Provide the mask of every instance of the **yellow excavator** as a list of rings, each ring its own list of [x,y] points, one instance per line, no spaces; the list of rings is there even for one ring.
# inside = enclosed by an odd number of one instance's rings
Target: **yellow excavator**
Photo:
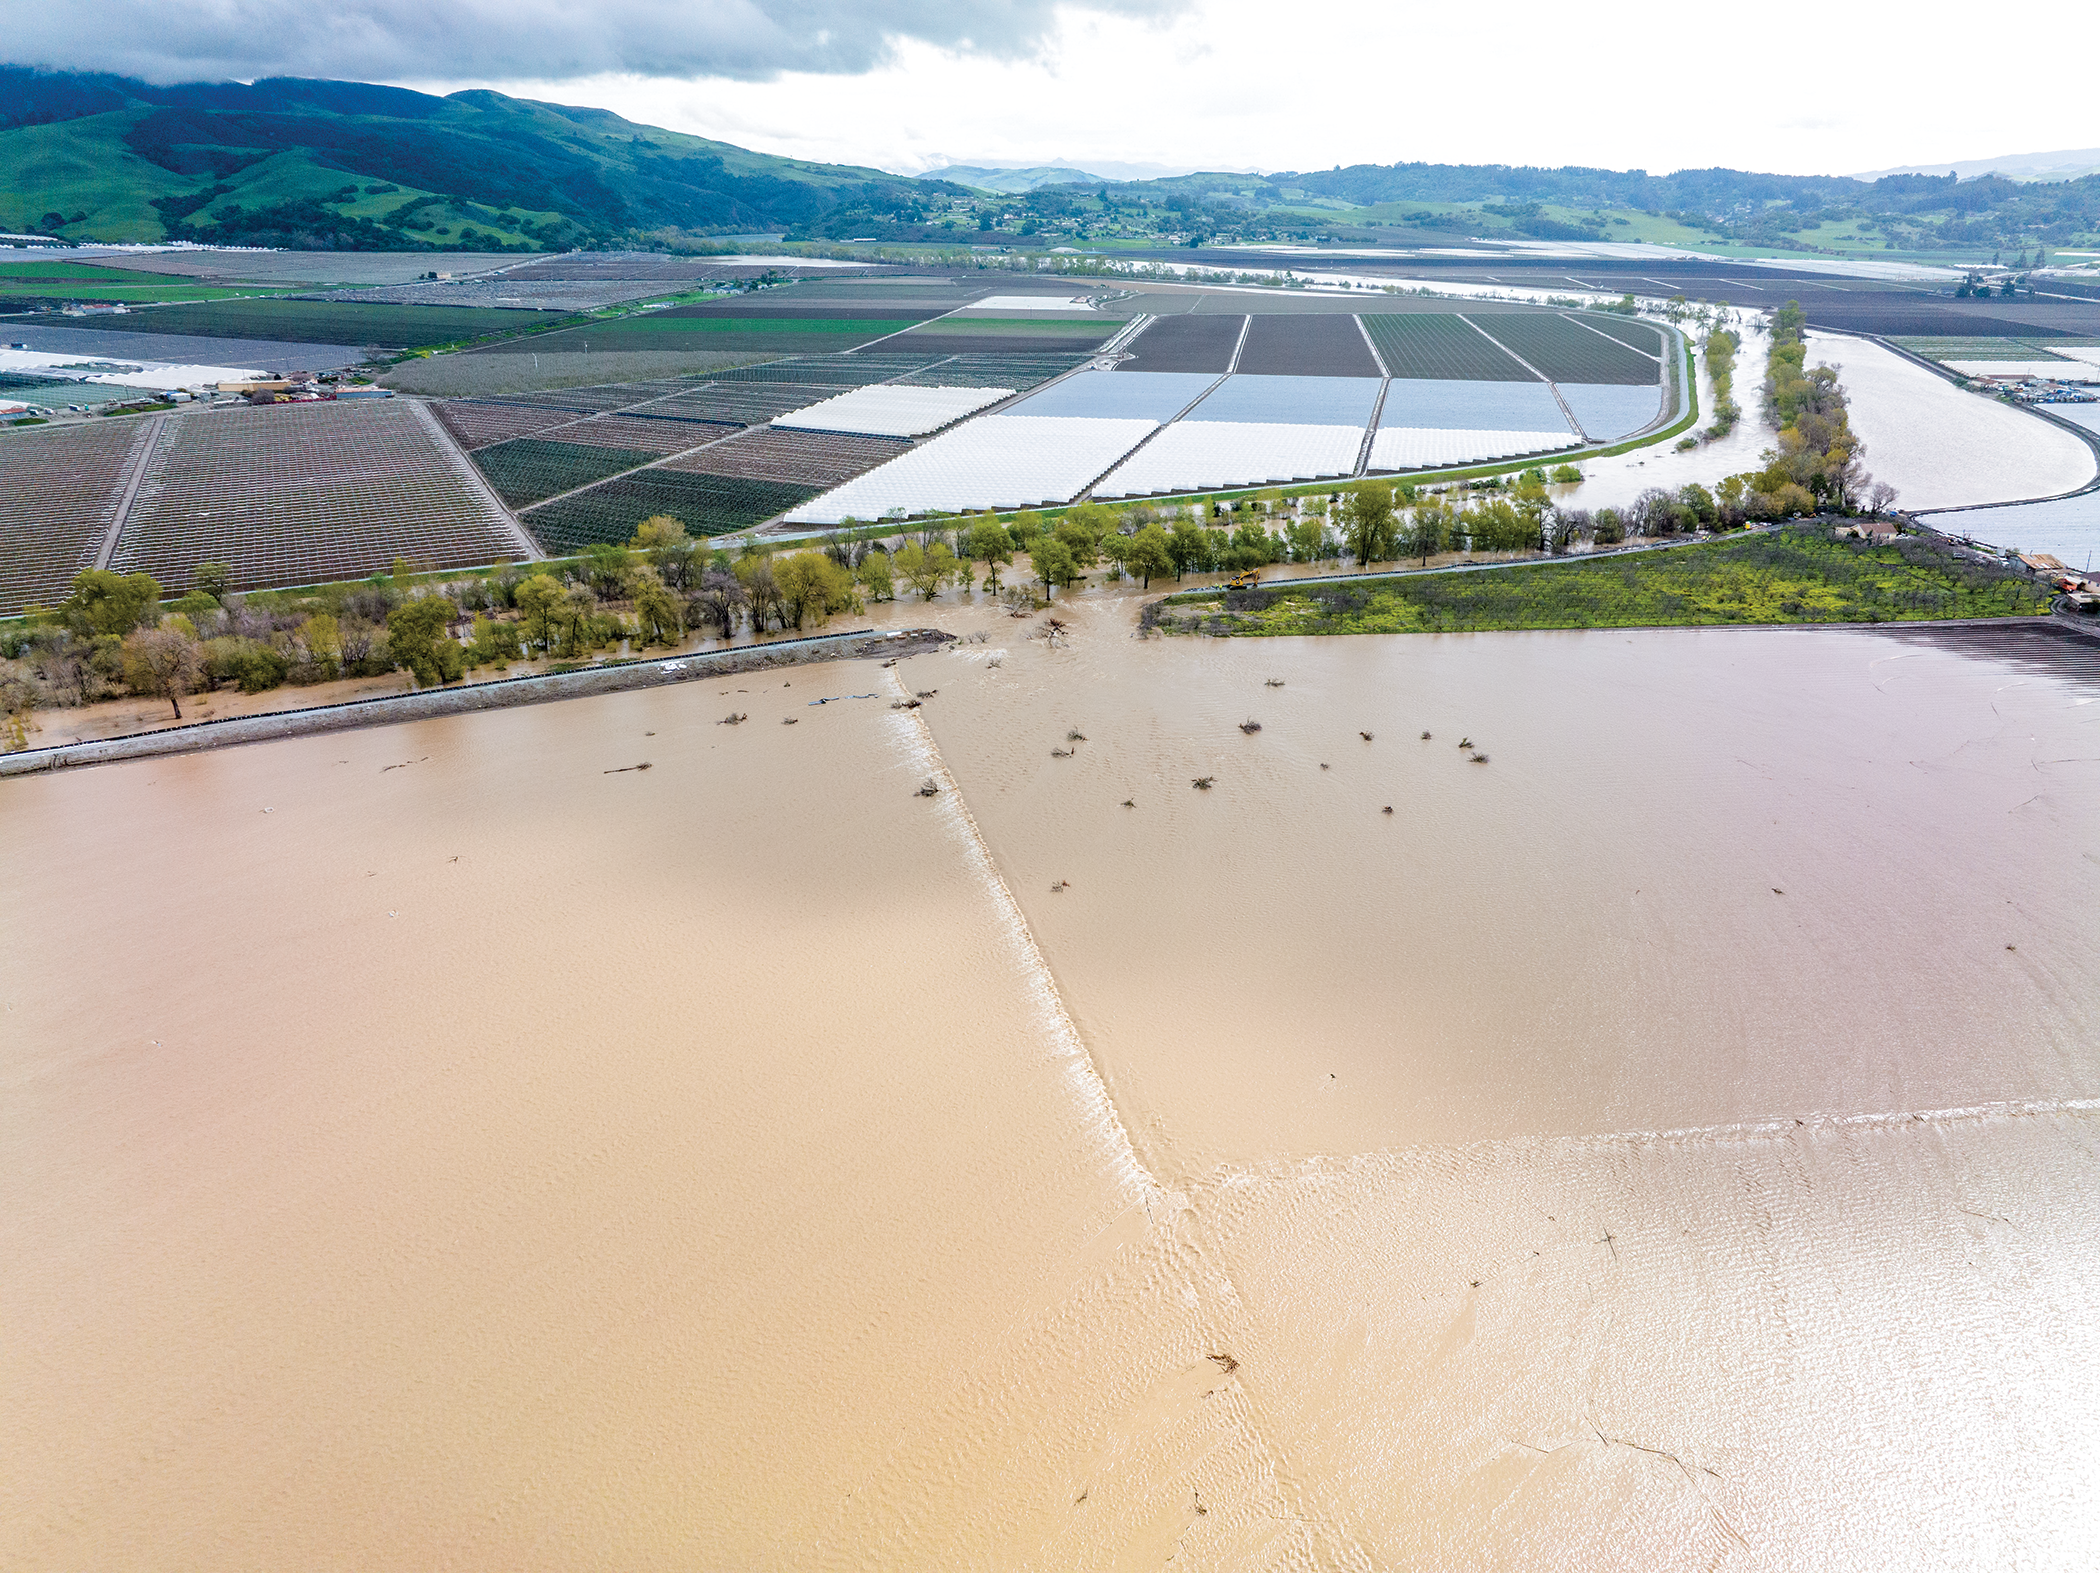
[[[1227,580],[1224,588],[1233,589],[1243,589],[1255,586],[1259,580],[1259,568],[1249,568]]]

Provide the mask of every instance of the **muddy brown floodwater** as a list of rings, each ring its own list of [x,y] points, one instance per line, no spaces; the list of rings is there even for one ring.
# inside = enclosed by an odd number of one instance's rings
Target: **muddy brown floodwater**
[[[2100,1518],[2100,1101],[2100,662],[2050,632],[1704,631],[1222,641],[1132,639],[1132,597],[1076,596],[1058,647],[981,608],[898,608],[987,639],[885,668],[852,663],[0,783],[0,1260],[0,1565],[73,1568],[1640,1568],[2078,1566]]]

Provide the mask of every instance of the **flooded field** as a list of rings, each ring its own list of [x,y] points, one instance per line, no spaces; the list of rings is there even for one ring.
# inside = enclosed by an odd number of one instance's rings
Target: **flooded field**
[[[1876,478],[1898,487],[1900,506],[1909,509],[1942,508],[2050,497],[2085,485],[2095,474],[2095,454],[2074,435],[1993,398],[1963,390],[1879,344],[1839,335],[1809,332],[1807,365],[1829,364],[1837,368],[1850,397],[1851,424],[1866,445],[1865,463]]]
[[[1064,638],[980,606],[896,609],[985,639],[896,666],[838,665],[0,784],[6,1280],[0,1283],[0,1562],[75,1568],[779,1567],[1316,1568],[2073,1565],[2100,1510],[2100,1311],[2094,1310],[2100,967],[2088,938],[2100,887],[2100,659],[2043,629],[1883,634],[1738,630],[1217,642],[1132,639],[1134,596],[1090,592],[1063,604]]]

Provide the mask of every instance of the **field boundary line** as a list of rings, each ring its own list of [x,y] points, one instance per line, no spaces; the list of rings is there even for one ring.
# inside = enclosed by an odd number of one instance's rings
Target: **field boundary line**
[[[1572,431],[1586,443],[1598,442],[1582,426],[1553,380],[1547,377],[1535,366],[1464,314],[1458,312],[1457,317],[1545,383],[1553,395]]]
[[[133,452],[127,456],[127,474],[123,490],[113,510],[111,520],[100,545],[93,566],[100,571],[108,569],[149,466],[151,458],[160,441],[167,422],[174,418],[171,413],[153,417],[145,423],[142,434],[134,438]]]
[[[1236,372],[1247,339],[1251,329],[1252,314],[1243,315],[1242,328],[1226,371],[1228,376]]]
[[[1370,334],[1361,314],[1352,314],[1352,319],[1357,326],[1365,344],[1378,368],[1381,378],[1390,380],[1392,375]]]
[[[1360,477],[1366,474],[1376,435],[1382,422],[1382,413],[1389,391],[1391,378],[1381,380],[1379,393],[1361,442],[1355,467],[1351,474]]]
[[[1083,488],[1074,495],[1069,506],[1090,500],[1093,489],[1105,478],[1171,426],[1179,423],[1199,404],[1219,387],[1230,373],[1218,374],[1207,387],[1169,420],[1158,423],[1153,430],[1121,455]]]
[[[411,399],[410,403],[419,421],[453,469],[492,507],[508,533],[523,551],[527,561],[542,561],[547,555],[524,528],[516,513],[507,506],[465,451],[460,448],[425,400]]]
[[[1568,313],[1557,313],[1563,319],[1585,329],[1610,342],[1656,362],[1659,367],[1665,364],[1665,357],[1659,354],[1654,355],[1641,351],[1635,346],[1612,336]]]

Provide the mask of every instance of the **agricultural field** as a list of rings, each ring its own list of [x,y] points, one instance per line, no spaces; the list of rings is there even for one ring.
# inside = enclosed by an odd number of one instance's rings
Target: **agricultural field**
[[[1458,315],[1442,313],[1366,313],[1362,319],[1391,378],[1413,380],[1537,382],[1536,376]]]
[[[455,400],[432,405],[433,412],[456,442],[467,452],[537,433],[581,419],[584,413],[497,401]]]
[[[0,262],[0,310],[44,309],[65,301],[142,304],[172,301],[212,300],[256,293],[251,289],[235,289],[171,281],[161,274],[67,262]]]
[[[1212,316],[1182,315],[1156,318],[1123,347],[1135,357],[1126,365],[1132,371],[1221,374],[1229,370],[1247,320],[1244,316]]]
[[[961,353],[938,360],[924,369],[896,379],[900,386],[999,387],[1025,391],[1087,363],[1088,354],[1019,352],[978,354]]]
[[[854,389],[773,419],[776,426],[819,431],[902,438],[918,437],[933,433],[1010,396],[1013,390],[1000,388],[901,387],[884,385]]]
[[[512,508],[522,508],[661,458],[661,452],[530,438],[521,438],[473,451],[472,460],[504,502]]]
[[[835,387],[849,387],[875,383],[938,364],[943,358],[936,354],[900,354],[891,349],[877,352],[817,356],[752,365],[708,379],[719,384],[773,383],[784,384],[804,383]]]
[[[832,525],[848,517],[872,522],[895,511],[910,513],[992,507],[1020,507],[1068,501],[1160,427],[1151,420],[988,415],[966,423],[795,509],[789,522]]]
[[[1381,384],[1377,378],[1257,375],[1242,372],[1229,376],[1182,417],[1183,423],[1230,422],[1352,427],[1360,434],[1378,407]]]
[[[247,299],[192,305],[163,306],[119,316],[92,319],[97,332],[159,334],[405,349],[449,344],[498,334],[519,333],[559,319],[551,314],[504,309],[395,306],[280,299]]]
[[[1251,318],[1236,368],[1238,373],[1313,378],[1378,378],[1382,371],[1354,315],[1285,316],[1257,314]]]
[[[1656,385],[1661,375],[1660,359],[1637,351],[1618,340],[1562,316],[1542,314],[1506,314],[1483,320],[1477,325],[1552,382],[1587,384]]]
[[[679,519],[693,535],[718,535],[756,524],[817,495],[822,487],[745,476],[699,473],[665,466],[610,481],[523,514],[524,525],[551,555],[571,553],[598,542],[623,543],[642,520],[661,514]]]
[[[2057,349],[2081,346],[2078,339],[2004,338],[1949,335],[1935,336],[1887,335],[1887,342],[1921,357],[1941,362],[1954,360],[2023,362],[2051,359]]]
[[[896,347],[959,355],[1014,353],[1055,354],[1061,352],[1086,353],[1099,345],[1124,326],[1120,321],[1095,320],[1085,321],[944,318],[917,327],[890,342]]]
[[[2018,575],[1966,562],[1918,537],[1904,537],[1888,547],[1841,542],[1820,525],[1587,562],[1566,561],[1485,572],[1407,575],[1384,579],[1230,592],[1198,591],[1171,598],[1160,625],[1170,630],[1247,635],[1440,632],[1521,629],[1812,623],[1871,623],[1940,618],[2029,616],[2045,614],[2051,592]]]
[[[128,473],[154,432],[151,422],[111,419],[86,425],[36,428],[0,433],[0,616],[17,615],[29,602],[50,606],[64,599],[75,574],[92,567],[112,523]]]
[[[826,487],[838,485],[910,450],[912,444],[902,439],[798,431],[768,426],[753,428],[732,439],[669,462],[662,468],[732,478],[779,481],[805,486]]]
[[[1660,385],[1560,383],[1556,386],[1585,433],[1598,442],[1617,442],[1656,421],[1662,410]]]
[[[1349,474],[1354,470],[1363,439],[1363,426],[1266,422],[1200,421],[1190,418],[1165,427],[1094,487],[1098,496],[1137,496],[1276,484]]]
[[[1651,357],[1660,357],[1665,351],[1665,338],[1661,331],[1649,323],[1598,313],[1581,315],[1577,320],[1589,328],[1613,338]]]
[[[1020,415],[1145,419],[1165,423],[1173,420],[1216,386],[1221,380],[1213,374],[1086,370],[1043,389],[1017,404],[1011,412]]]
[[[116,546],[112,567],[121,572],[149,572],[170,592],[186,589],[199,561],[227,562],[240,589],[342,580],[388,571],[398,556],[440,567],[480,564],[523,553],[518,536],[472,480],[422,408],[406,400],[193,411],[163,420],[137,495]]]
[[[537,354],[576,353],[588,346],[591,353],[660,352],[680,348],[720,351],[757,351],[781,357],[844,351],[894,333],[907,324],[845,316],[787,317],[776,315],[676,315],[668,312],[637,314],[588,323],[517,341],[487,346],[479,354]],[[431,308],[370,308],[412,310]]]

